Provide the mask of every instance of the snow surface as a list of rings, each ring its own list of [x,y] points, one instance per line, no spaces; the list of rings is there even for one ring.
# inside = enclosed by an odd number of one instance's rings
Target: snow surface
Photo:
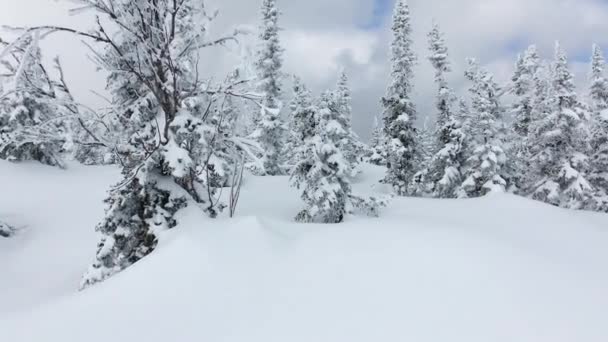
[[[93,259],[97,237],[93,228],[103,215],[105,190],[120,178],[117,170],[110,167],[86,167],[73,165],[66,171],[33,164],[13,165],[0,161],[0,217],[20,230],[14,238],[0,239],[0,341],[79,342],[139,341],[330,342],[388,341],[445,342],[543,342],[608,342],[608,215],[564,210],[502,193],[474,200],[395,199],[379,218],[353,217],[342,225],[305,225],[292,222],[301,207],[297,192],[288,187],[287,177],[247,177],[236,219],[209,220],[193,205],[179,214],[180,226],[163,234],[161,244],[152,255],[105,282],[82,292],[76,292],[80,277]],[[370,188],[382,177],[383,169],[366,165],[354,188],[360,192],[386,192],[381,186]]]

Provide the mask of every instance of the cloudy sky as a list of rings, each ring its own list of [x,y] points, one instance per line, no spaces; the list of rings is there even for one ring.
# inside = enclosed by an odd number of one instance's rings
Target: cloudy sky
[[[410,0],[416,48],[419,58],[417,70],[416,99],[421,117],[432,115],[434,87],[432,69],[427,61],[426,36],[434,18],[445,32],[453,63],[452,86],[461,92],[467,86],[462,76],[466,57],[474,57],[496,74],[498,81],[509,80],[516,54],[534,42],[545,57],[550,58],[554,41],[560,40],[570,55],[573,69],[583,92],[592,42],[608,47],[608,0]],[[317,92],[333,86],[341,66],[350,74],[354,95],[353,105],[355,127],[363,137],[368,137],[374,117],[379,111],[379,100],[387,84],[389,29],[394,0],[277,0],[283,15],[281,22],[283,29],[281,38],[286,50],[285,59],[286,73],[299,75]],[[87,59],[86,50],[78,40],[68,35],[57,35],[45,42],[43,46],[48,56],[60,55],[73,90],[82,101],[88,104],[99,106],[103,102],[89,90],[103,89],[103,77]],[[70,17],[66,11],[73,5],[68,1],[42,0],[4,0],[0,10],[0,25],[59,24],[83,29],[87,27],[91,17]],[[209,5],[220,10],[214,33],[219,35],[237,25],[256,25],[260,0],[208,0]],[[237,59],[237,51],[220,51],[214,56],[209,56],[208,65],[213,72],[228,70]]]

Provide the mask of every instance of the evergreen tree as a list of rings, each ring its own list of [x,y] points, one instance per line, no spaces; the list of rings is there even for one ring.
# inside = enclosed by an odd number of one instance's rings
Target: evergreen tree
[[[599,113],[604,110],[608,109],[608,82],[605,75],[606,62],[605,61],[602,49],[596,44],[594,44],[592,50],[589,96],[592,103],[591,107],[595,113]]]
[[[452,70],[448,58],[448,50],[445,44],[444,37],[436,23],[428,36],[431,53],[429,59],[435,70],[435,81],[438,87],[437,105],[437,131],[435,135],[435,153],[431,158],[425,176],[426,187],[435,197],[450,198],[456,197],[456,191],[462,180],[462,168],[465,161],[463,146],[465,138],[461,123],[453,111],[454,96],[446,79],[446,74]]]
[[[385,182],[393,186],[398,195],[407,195],[413,192],[412,186],[413,176],[417,173],[421,160],[420,149],[418,145],[418,135],[415,127],[416,117],[416,110],[411,98],[413,87],[413,70],[416,60],[412,45],[412,34],[410,14],[410,10],[406,0],[399,0],[396,4],[392,26],[393,40],[391,44],[391,80],[385,96],[382,100],[384,112],[385,131],[388,149],[387,174]]]
[[[516,98],[515,102],[512,108],[514,119],[511,134],[512,138],[507,148],[511,162],[509,167],[513,176],[513,185],[520,189],[525,189],[525,175],[528,171],[530,158],[529,149],[530,149],[529,142],[530,128],[532,117],[534,90],[534,77],[539,69],[540,59],[535,46],[530,46],[523,54],[518,56],[515,73],[512,79],[513,85],[513,93]]]
[[[378,116],[374,116],[374,126],[369,146],[368,157],[368,162],[375,165],[381,166],[385,166],[387,163],[387,154],[386,137],[384,133],[384,127],[380,123]]]
[[[63,166],[61,154],[66,140],[66,128],[61,114],[62,110],[56,92],[56,82],[51,79],[42,63],[42,56],[38,43],[38,34],[28,34],[19,40],[12,50],[11,56],[13,60],[6,59],[2,61],[9,74],[0,87],[0,159],[18,162],[31,160],[54,166]]]
[[[303,190],[302,198],[306,205],[306,209],[299,213],[295,220],[303,222],[339,223],[343,221],[348,211],[348,198],[351,193],[349,164],[339,148],[340,142],[348,134],[340,122],[339,113],[331,108],[332,101],[332,94],[326,91],[319,100],[318,125],[314,136],[307,141],[306,156],[295,168],[292,179],[296,187]]]
[[[280,45],[278,20],[280,15],[276,5],[276,0],[263,0],[261,12],[262,22],[260,29],[260,45],[258,50],[256,67],[258,72],[259,84],[259,89],[263,94],[261,115],[257,122],[257,129],[254,136],[262,147],[264,169],[261,173],[270,176],[283,174],[280,165],[285,129],[281,116],[282,105],[281,96],[282,92],[281,85],[282,74],[281,74],[283,50]]]
[[[291,106],[291,115],[289,135],[289,139],[286,150],[286,155],[288,156],[287,163],[291,166],[295,165],[305,158],[305,153],[307,148],[308,140],[315,136],[315,132],[317,124],[317,109],[313,102],[311,94],[300,78],[294,78],[294,97]]]
[[[569,69],[566,55],[557,42],[555,49],[555,57],[551,69],[551,83],[537,85],[537,107],[534,114],[535,121],[531,145],[533,147],[531,161],[532,186],[530,192],[533,198],[555,205],[571,208],[587,208],[591,206],[593,201],[593,190],[591,185],[587,180],[586,174],[588,159],[583,152],[587,149],[585,139],[581,134],[584,112],[575,92],[573,76]]]
[[[347,215],[353,213],[355,209],[362,211],[370,215],[376,216],[380,207],[386,205],[385,201],[372,198],[367,199],[353,195],[350,183],[351,171],[350,166],[339,146],[348,133],[342,125],[340,112],[333,108],[334,96],[331,92],[324,92],[321,97],[318,106],[317,120],[315,125],[314,135],[307,138],[301,154],[302,158],[296,166],[292,174],[292,185],[303,191],[301,197],[307,207],[297,215],[296,220],[302,222],[342,223]]]
[[[534,77],[539,67],[540,59],[537,52],[536,46],[532,45],[527,49],[523,55],[519,55],[514,75],[512,79],[513,85],[513,92],[517,99],[513,106],[514,120],[513,126],[514,130],[519,136],[522,139],[528,136],[532,109],[532,101],[534,86]]]
[[[103,236],[102,241],[99,243],[95,261],[86,274],[81,283],[81,288],[85,288],[98,282],[103,281],[140,260],[154,250],[158,242],[157,233],[165,229],[173,228],[177,223],[173,217],[176,212],[185,206],[185,198],[173,197],[170,191],[159,189],[156,182],[147,182],[142,179],[135,179],[125,185],[123,189],[112,192],[110,197],[105,201],[108,205],[105,218],[96,228]]]
[[[346,139],[341,142],[341,149],[344,151],[345,157],[351,166],[351,170],[355,172],[360,159],[364,152],[365,148],[358,136],[353,130],[352,123],[351,91],[348,84],[348,77],[346,73],[342,71],[339,78],[335,94],[335,103],[340,116],[340,120],[348,135]]]
[[[591,140],[592,151],[590,165],[591,171],[589,176],[589,180],[598,192],[597,196],[598,208],[604,211],[608,210],[608,82],[605,75],[605,61],[602,50],[599,46],[594,44],[593,49],[591,65],[590,82],[590,94],[592,115]]]
[[[485,195],[490,192],[505,191],[507,184],[505,173],[506,158],[500,134],[504,111],[499,98],[500,88],[490,73],[480,67],[475,60],[469,60],[469,68],[466,73],[467,78],[473,83],[470,91],[472,98],[472,121],[469,128],[471,137],[469,141],[471,154],[466,162],[464,174],[464,181],[459,190],[459,197],[477,197]]]

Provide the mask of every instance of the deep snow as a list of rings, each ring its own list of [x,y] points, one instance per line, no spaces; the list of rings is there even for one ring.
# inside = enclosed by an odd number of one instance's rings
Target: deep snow
[[[21,229],[14,238],[0,240],[0,341],[77,342],[139,341],[330,342],[388,341],[471,342],[527,341],[534,342],[608,342],[608,215],[559,209],[510,195],[496,195],[474,200],[395,199],[379,218],[353,217],[342,225],[303,225],[291,221],[300,209],[297,192],[287,186],[287,177],[247,178],[236,219],[209,220],[194,205],[179,214],[180,226],[163,234],[160,246],[153,254],[110,280],[82,292],[76,292],[80,277],[94,257],[97,236],[93,229],[103,214],[105,191],[119,178],[118,171],[110,167],[86,167],[73,165],[66,171],[30,164],[15,165],[0,161],[0,218]],[[371,187],[382,176],[382,169],[368,166],[354,188],[361,192],[384,192],[382,186]]]

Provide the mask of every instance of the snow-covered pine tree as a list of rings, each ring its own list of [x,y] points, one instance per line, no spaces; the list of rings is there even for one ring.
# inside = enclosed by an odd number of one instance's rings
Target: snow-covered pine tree
[[[504,111],[499,98],[500,89],[493,76],[487,71],[479,66],[475,60],[469,60],[469,67],[465,76],[473,83],[470,89],[472,108],[470,127],[469,151],[470,155],[466,162],[463,175],[464,182],[462,183],[458,192],[459,197],[476,197],[483,196],[491,192],[500,192],[506,190],[507,182],[504,175],[507,159],[503,147],[501,136],[501,127]]]
[[[430,54],[429,59],[435,70],[435,81],[438,87],[438,92],[436,104],[437,108],[437,128],[434,141],[435,145],[434,149],[435,153],[430,159],[425,176],[426,187],[434,197],[445,198],[453,198],[457,196],[456,191],[462,180],[463,173],[462,168],[466,160],[464,153],[464,142],[465,138],[461,123],[453,110],[455,98],[446,78],[446,73],[451,72],[451,67],[448,58],[448,50],[442,32],[436,23],[428,36],[430,48]]]
[[[370,140],[367,161],[372,164],[380,166],[385,166],[387,163],[387,152],[386,141],[384,131],[384,127],[377,115],[374,118],[372,135]]]
[[[522,54],[518,56],[515,73],[512,78],[513,86],[513,92],[517,99],[513,106],[514,120],[513,126],[514,130],[520,137],[524,138],[528,136],[532,109],[532,99],[534,91],[534,77],[540,65],[540,58],[538,54],[536,46],[532,45]]]
[[[512,109],[514,119],[510,136],[512,137],[507,148],[509,156],[513,185],[520,190],[525,188],[525,176],[528,171],[530,158],[529,149],[529,144],[530,126],[532,117],[534,90],[534,77],[540,65],[540,59],[537,51],[536,46],[532,45],[522,54],[518,56],[515,73],[512,79],[513,88],[512,92],[516,99]]]
[[[282,90],[281,86],[282,76],[282,56],[283,50],[280,44],[278,21],[280,14],[276,4],[276,0],[263,0],[261,12],[262,20],[260,28],[256,67],[259,81],[259,89],[263,96],[261,112],[260,117],[256,120],[257,126],[254,136],[262,147],[264,170],[259,170],[261,174],[270,176],[281,175],[283,171],[280,164],[286,130],[281,116],[282,106]]]
[[[407,195],[412,193],[412,183],[413,177],[418,171],[421,161],[420,150],[418,144],[418,135],[415,126],[417,114],[415,106],[411,98],[413,87],[413,69],[416,62],[416,58],[413,49],[411,22],[409,5],[406,0],[398,0],[394,11],[392,28],[393,38],[391,45],[391,79],[385,95],[382,101],[388,151],[387,172],[385,182],[392,185],[398,195]]]
[[[591,105],[593,112],[599,113],[608,108],[608,82],[605,73],[606,63],[602,48],[595,43],[592,48],[591,70],[589,77],[590,79],[589,96],[592,103]]]
[[[591,101],[592,122],[591,129],[591,145],[592,151],[590,163],[590,169],[589,180],[598,192],[597,197],[597,208],[603,211],[608,211],[608,82],[605,75],[605,69],[606,65],[602,49],[594,43],[592,51],[589,97]]]
[[[352,122],[352,112],[351,101],[352,97],[350,88],[348,82],[348,77],[345,71],[342,71],[339,77],[335,93],[335,104],[340,115],[341,123],[349,135],[341,144],[341,149],[351,166],[351,169],[355,172],[362,156],[365,150],[365,147],[353,129]]]
[[[123,170],[123,180],[111,190],[105,218],[98,224],[97,229],[101,236],[95,260],[82,280],[83,288],[104,280],[134,263],[151,252],[157,244],[158,232],[176,225],[174,214],[189,201],[195,202],[213,217],[222,206],[215,197],[217,189],[212,185],[211,165],[217,165],[216,160],[230,151],[230,158],[240,158],[234,152],[251,154],[252,144],[245,139],[235,138],[225,132],[218,120],[218,115],[223,117],[227,95],[251,99],[256,97],[245,89],[246,82],[231,79],[219,85],[210,84],[200,73],[199,54],[201,49],[234,41],[234,36],[210,40],[208,36],[208,26],[213,17],[206,13],[204,0],[183,0],[178,2],[167,0],[79,0],[83,9],[93,9],[101,18],[95,24],[96,29],[86,32],[60,27],[34,27],[26,30],[45,36],[58,31],[69,32],[92,41],[91,46],[96,49],[95,60],[100,68],[108,72],[107,84],[116,118],[123,126],[120,139],[115,145]],[[111,36],[105,24],[113,27]]]
[[[587,178],[586,174],[588,159],[583,152],[587,150],[585,137],[581,135],[581,127],[583,123],[583,109],[575,91],[575,87],[572,74],[568,68],[568,60],[560,45],[556,42],[554,60],[551,67],[550,84],[546,84],[541,80],[537,80],[537,103],[534,114],[533,131],[530,143],[533,147],[530,165],[532,180],[532,186],[529,192],[533,198],[542,201],[555,205],[578,209],[591,207],[593,203],[593,189]]]
[[[472,136],[471,132],[471,128],[473,120],[471,113],[470,107],[465,98],[461,97],[458,100],[458,107],[456,113],[456,118],[462,125],[462,129],[465,135],[465,141],[469,140]]]
[[[55,86],[42,62],[42,55],[39,45],[39,33],[28,33],[22,37],[14,44],[7,47],[9,57],[1,61],[8,74],[3,80],[0,90],[1,97],[0,104],[0,159],[18,162],[22,161],[31,160],[54,166],[63,166],[61,153],[65,142],[65,129],[64,120],[61,116]]]
[[[437,146],[435,142],[435,126],[429,124],[430,118],[427,114],[425,118],[424,122],[417,132],[420,164],[417,171],[413,176],[410,185],[410,190],[408,195],[414,197],[420,197],[429,196],[433,191],[428,187],[431,185],[427,180],[427,176],[429,172],[429,165],[433,156],[435,155]]]
[[[333,100],[331,92],[326,92],[321,95],[318,106],[318,123],[314,136],[307,140],[305,150],[305,157],[296,166],[292,175],[293,185],[302,190],[302,199],[307,207],[297,215],[296,221],[303,222],[339,223],[343,221],[348,211],[348,196],[352,193],[349,179],[351,170],[348,162],[339,148],[340,142],[348,134],[340,122],[339,113],[331,108]]]
[[[299,77],[294,78],[294,97],[290,107],[292,111],[291,115],[289,135],[289,139],[286,150],[287,162],[290,170],[301,161],[305,157],[308,140],[315,136],[317,121],[317,109],[314,103],[310,92]]]
[[[353,195],[350,183],[351,171],[350,166],[339,146],[341,141],[349,134],[342,125],[340,114],[334,107],[334,95],[330,92],[324,92],[319,100],[314,135],[307,138],[301,154],[302,158],[294,169],[291,177],[293,186],[303,191],[301,197],[307,207],[297,215],[296,220],[300,222],[338,223],[344,220],[346,215],[352,213],[356,209],[364,212],[369,215],[377,215],[380,207],[386,205],[385,201],[373,198],[367,199]]]

